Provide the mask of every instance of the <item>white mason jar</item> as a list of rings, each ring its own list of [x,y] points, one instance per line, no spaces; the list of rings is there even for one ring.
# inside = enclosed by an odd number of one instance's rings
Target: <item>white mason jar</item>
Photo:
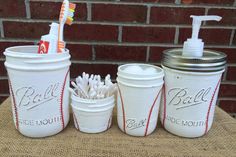
[[[145,136],[151,134],[155,130],[157,123],[160,102],[163,83],[163,78],[164,74],[162,69],[156,66],[145,64],[126,64],[118,67],[118,72],[117,83],[118,87],[117,106],[117,119],[119,128],[125,133],[134,136]],[[142,69],[152,68],[155,72],[150,74],[128,72],[124,69],[134,66],[139,67]]]
[[[11,97],[13,118],[16,129],[22,134],[29,137],[44,137],[56,134],[65,128],[69,121],[69,83],[70,77],[69,68],[71,64],[69,51],[67,49],[65,52],[53,54],[37,54],[38,46],[14,46],[6,49],[4,53],[6,57],[5,66],[8,73],[9,88]]]
[[[161,122],[165,129],[171,133],[179,136],[192,138],[202,136],[206,134],[212,126],[216,102],[220,85],[222,73],[224,72],[226,61],[226,55],[220,52],[208,50],[205,50],[202,57],[197,58],[189,57],[182,56],[182,49],[172,49],[164,51],[162,62],[162,66],[164,70],[165,75],[164,80],[165,81],[161,105],[160,114]]]

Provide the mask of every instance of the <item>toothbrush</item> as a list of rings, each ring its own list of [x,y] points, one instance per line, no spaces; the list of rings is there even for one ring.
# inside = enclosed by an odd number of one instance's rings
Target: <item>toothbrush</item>
[[[72,3],[68,3],[70,2],[68,0],[64,0],[62,5],[61,8],[59,20],[58,37],[58,39],[57,52],[60,53],[64,50],[65,46],[65,43],[63,39],[63,33],[64,25],[65,23],[69,25],[71,25],[73,21],[74,12],[76,5]]]

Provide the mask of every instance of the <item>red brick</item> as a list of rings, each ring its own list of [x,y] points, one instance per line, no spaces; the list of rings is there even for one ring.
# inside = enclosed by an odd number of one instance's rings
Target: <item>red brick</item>
[[[234,84],[221,84],[220,86],[219,97],[236,97],[236,85]]]
[[[25,22],[18,22],[8,21],[4,21],[3,23],[4,27],[4,31],[5,37],[10,38],[21,38],[26,39],[24,38],[36,39],[40,40],[40,37],[45,34],[48,34],[50,27],[49,28],[49,23],[45,23]]]
[[[234,0],[182,0],[182,3],[185,4],[199,4],[206,5],[204,4],[211,5],[232,5],[234,2]]]
[[[232,100],[220,100],[219,105],[219,107],[223,109],[225,111],[229,113],[236,113],[236,101]]]
[[[10,17],[26,17],[25,3],[24,0],[5,0],[7,1],[1,0],[0,3],[0,17],[5,17],[3,18]]]
[[[208,14],[211,15],[217,15],[222,16],[222,20],[218,22],[214,21],[211,21],[207,22],[207,24],[212,25],[230,25],[235,26],[236,24],[236,9],[209,9]]]
[[[4,65],[4,61],[1,61],[0,59],[0,76],[7,76],[7,72]]]
[[[57,2],[47,2],[37,1],[39,2],[32,1],[34,2],[30,2],[30,4],[31,18],[36,19],[58,19],[59,17],[61,5],[63,3]],[[77,3],[74,17],[75,20],[86,20],[87,18],[87,8],[85,3]]]
[[[159,62],[160,64],[162,57],[163,51],[168,49],[172,49],[175,47],[150,47],[150,54],[149,61],[154,62]]]
[[[0,96],[0,106],[6,99],[10,96]]]
[[[147,7],[146,6],[126,5],[101,4],[93,4],[92,7],[92,20],[95,21],[103,21],[122,22],[126,22],[141,23],[146,22]]]
[[[214,50],[222,52],[226,54],[227,56],[227,63],[236,63],[236,48],[212,48],[212,50]]]
[[[228,66],[227,71],[227,75],[226,79],[232,81],[236,81],[236,67]]]
[[[0,58],[5,58],[4,54],[3,56],[3,52],[4,52],[6,48],[14,46],[25,45],[31,45],[35,43],[29,42],[12,42],[0,41]]]
[[[123,27],[123,41],[128,42],[151,42],[168,43],[173,43],[175,34],[175,29],[173,28],[152,27],[130,27],[126,26],[128,27]]]
[[[92,46],[90,45],[73,44],[67,44],[66,46],[70,51],[70,53],[72,57],[71,59],[74,60],[91,60],[92,58]]]
[[[110,64],[101,64],[97,63],[99,64],[72,64],[71,69],[71,78],[73,78],[77,77],[77,76],[82,74],[84,72],[91,74],[97,74],[102,75],[100,76],[104,78],[107,74],[110,74],[113,80],[114,79],[116,78],[117,69],[118,65]]]
[[[126,46],[95,46],[96,58],[96,60],[102,60],[119,61],[145,61],[146,57],[146,47],[142,47]]]
[[[152,7],[151,10],[150,18],[150,22],[156,24],[191,24],[192,22],[192,18],[191,20],[190,15],[200,15],[204,14],[204,9],[202,8],[186,8],[168,7]]]
[[[203,42],[206,44],[215,44],[220,45],[218,44],[227,45],[229,44],[229,42],[231,34],[231,30],[227,29],[206,29],[202,28],[200,31],[199,36],[199,38],[203,39]],[[184,41],[188,39],[186,38],[191,38],[192,29],[190,28],[180,28],[179,37],[179,43],[182,44],[183,44]]]
[[[65,28],[65,38],[69,40],[77,41],[81,40],[96,41],[117,41],[118,37],[118,27],[116,26],[105,25],[89,24],[73,24],[75,25],[67,26]]]
[[[0,88],[1,86],[0,90],[0,94],[9,94],[8,80],[0,80]]]

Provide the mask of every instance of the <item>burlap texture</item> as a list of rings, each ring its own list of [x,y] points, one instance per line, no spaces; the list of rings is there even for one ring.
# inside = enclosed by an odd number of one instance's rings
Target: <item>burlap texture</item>
[[[75,156],[80,157],[84,156],[93,157],[121,157],[119,156],[126,157],[159,157],[157,156],[169,157],[236,157],[236,120],[232,118],[225,112],[218,108],[216,110],[213,126],[208,134],[200,138],[191,139],[181,138],[173,135],[164,130],[159,123],[156,130],[150,135],[146,137],[132,137],[125,134],[119,130],[117,124],[115,115],[114,115],[112,127],[108,131],[98,134],[87,134],[79,132],[74,128],[72,118],[71,121],[64,131],[54,136],[40,139],[34,139],[25,137],[16,130],[13,124],[11,109],[10,99],[7,99],[0,107],[0,156],[19,156],[36,157],[40,156],[47,157],[55,156],[60,157],[68,157]]]

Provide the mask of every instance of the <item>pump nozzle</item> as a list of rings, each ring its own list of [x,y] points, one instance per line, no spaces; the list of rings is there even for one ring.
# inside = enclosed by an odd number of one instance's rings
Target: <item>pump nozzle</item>
[[[198,36],[200,28],[202,21],[220,21],[222,18],[219,16],[212,15],[208,16],[198,16],[192,15],[189,17],[193,18],[192,27],[192,37],[187,39],[188,40],[184,42],[183,50],[183,54],[181,55],[192,57],[202,57],[203,53],[204,43],[203,44],[202,39],[198,39]]]
[[[192,27],[192,38],[198,39],[198,36],[202,20],[203,21],[219,21],[223,18],[222,17],[213,15],[207,16],[198,16],[192,15],[189,17],[193,18]]]

